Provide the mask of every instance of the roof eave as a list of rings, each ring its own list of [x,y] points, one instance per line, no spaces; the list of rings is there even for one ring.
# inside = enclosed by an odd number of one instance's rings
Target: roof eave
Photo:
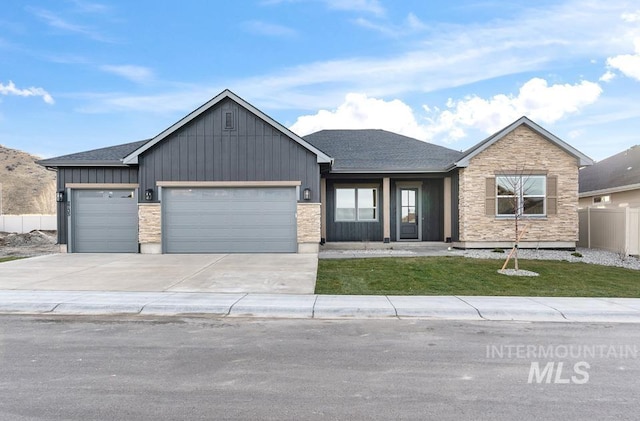
[[[229,98],[241,105],[294,140],[296,142],[308,150],[316,155],[318,164],[324,163],[333,164],[333,159],[318,149],[314,147],[299,136],[258,109],[244,100],[228,89],[225,90],[186,116],[153,138],[148,142],[125,157],[122,161],[126,164],[138,164],[138,156],[155,145],[211,108],[223,100]]]
[[[583,192],[579,192],[579,196],[580,198],[600,195],[621,192],[639,189],[640,191],[640,183],[631,184],[602,189],[587,191]]]
[[[445,173],[450,171],[446,169],[336,169],[338,170],[332,169],[329,173],[338,174],[373,174],[377,173],[384,174],[391,174],[395,173],[404,174],[429,173]]]
[[[41,160],[35,162],[38,164],[45,167],[111,167],[125,167],[129,166],[121,161],[105,160],[66,160],[55,161]]]

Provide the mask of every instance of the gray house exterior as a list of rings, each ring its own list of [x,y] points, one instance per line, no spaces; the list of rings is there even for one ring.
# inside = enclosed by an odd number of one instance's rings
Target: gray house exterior
[[[69,252],[139,252],[144,253],[317,252],[321,243],[343,241],[447,241],[458,247],[494,247],[511,245],[513,215],[505,214],[500,180],[511,176],[507,167],[517,161],[533,170],[540,190],[532,197],[516,192],[524,219],[531,225],[532,239],[523,241],[520,246],[573,248],[577,239],[578,168],[592,161],[524,116],[464,153],[382,130],[324,130],[301,138],[227,89],[151,139],[43,160],[38,163],[58,171],[58,242]]]
[[[321,167],[331,165],[329,157],[231,92],[226,90],[152,139],[44,160],[39,164],[57,169],[59,197],[63,199],[58,205],[58,241],[73,252],[208,253],[215,252],[294,252],[315,251],[319,242],[320,212],[319,196]]]

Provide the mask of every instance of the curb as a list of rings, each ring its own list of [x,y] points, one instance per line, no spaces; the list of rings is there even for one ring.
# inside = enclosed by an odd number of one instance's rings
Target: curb
[[[229,294],[167,292],[111,292],[0,290],[0,314],[15,315],[66,315],[189,316],[317,319],[409,319],[540,322],[595,322],[640,323],[640,299],[605,298],[525,297],[439,296],[362,296],[229,293]]]

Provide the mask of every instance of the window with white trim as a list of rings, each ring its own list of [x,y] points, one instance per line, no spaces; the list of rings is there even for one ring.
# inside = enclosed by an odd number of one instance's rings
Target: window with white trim
[[[609,203],[611,202],[611,198],[610,195],[604,195],[602,196],[597,196],[593,197],[593,204],[602,204]]]
[[[497,191],[496,198],[497,216],[513,216],[517,214],[519,216],[546,216],[546,176],[542,175],[500,175],[496,177],[496,183]]]
[[[367,187],[351,187],[349,188],[336,188],[335,192],[336,204],[335,221],[365,222],[378,221],[378,192],[377,188]]]

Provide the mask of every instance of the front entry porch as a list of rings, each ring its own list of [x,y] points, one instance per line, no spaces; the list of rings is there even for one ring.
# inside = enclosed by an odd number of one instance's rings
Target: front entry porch
[[[343,175],[330,174],[321,179],[322,225],[322,242],[334,243],[339,242],[388,243],[413,242],[419,243],[432,242],[444,243],[451,238],[452,203],[451,178],[446,174],[432,174],[428,176],[412,174],[399,174],[382,177],[378,175]]]

